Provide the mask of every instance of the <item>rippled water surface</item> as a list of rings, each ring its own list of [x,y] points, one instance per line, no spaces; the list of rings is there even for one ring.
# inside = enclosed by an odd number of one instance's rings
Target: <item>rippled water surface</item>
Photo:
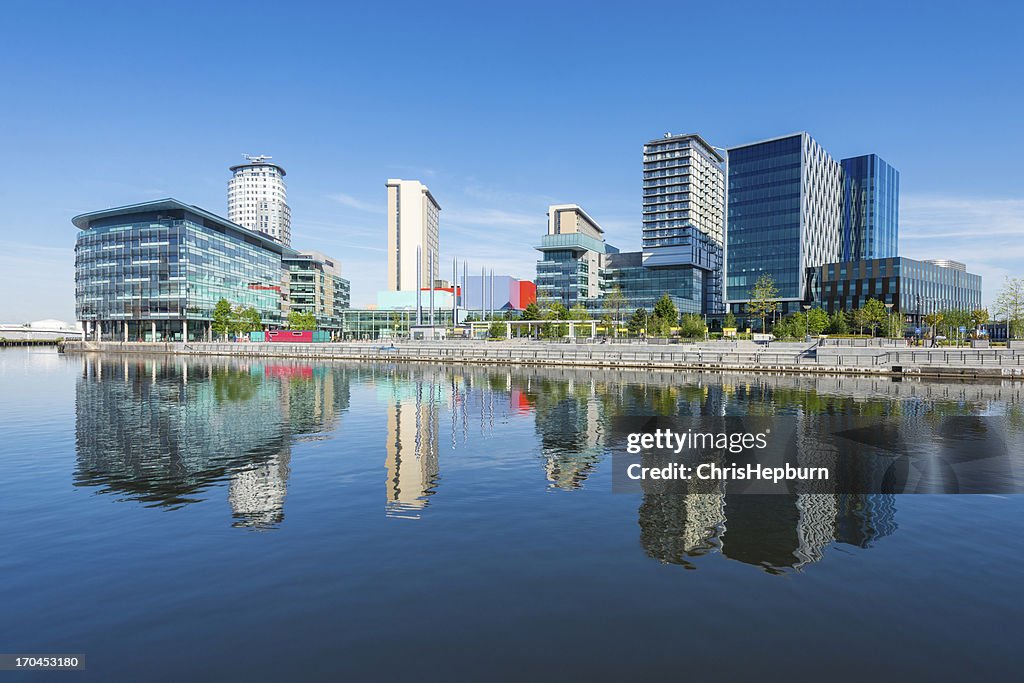
[[[59,355],[48,349],[4,349],[0,362],[0,652],[83,652],[88,671],[51,674],[55,680],[625,680],[652,676],[821,680],[947,680],[1015,677],[1024,615],[1024,496],[945,495],[745,496],[612,494],[606,434],[617,415],[702,414],[998,415],[1022,424],[1024,392],[1020,384],[952,384],[874,379],[351,364]]]

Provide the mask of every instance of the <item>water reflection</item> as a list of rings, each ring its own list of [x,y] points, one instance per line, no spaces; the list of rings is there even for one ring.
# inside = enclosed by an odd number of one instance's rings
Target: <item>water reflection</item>
[[[206,362],[96,358],[90,356],[83,360],[83,370],[76,386],[76,432],[77,454],[76,485],[99,487],[100,491],[155,506],[177,507],[202,499],[202,493],[211,486],[228,481],[228,497],[237,527],[273,528],[283,520],[292,441],[297,438],[312,438],[335,427],[339,414],[348,408],[348,383],[325,369],[278,364]]]
[[[427,505],[429,496],[433,495],[439,476],[439,431],[440,409],[443,398],[443,385],[434,378],[421,376],[402,382],[391,382],[381,385],[387,418],[386,447],[386,514],[391,517],[416,519]]]
[[[443,501],[472,493],[441,481],[445,467],[459,468],[471,460],[495,463],[518,457],[554,491],[581,495],[609,463],[607,439],[612,418],[621,415],[772,415],[925,416],[999,414],[1018,426],[1024,425],[1022,387],[1012,383],[894,382],[879,378],[728,375],[537,368],[456,367],[360,364],[118,358],[89,356],[77,383],[77,483],[125,499],[173,509],[203,499],[211,487],[225,487],[235,526],[260,529],[275,528],[284,521],[289,476],[303,463],[291,453],[296,441],[338,436],[343,415],[354,410],[381,432],[369,436],[385,486],[373,495],[388,517],[417,520]],[[895,496],[807,494],[762,496],[730,494],[724,490],[700,490],[685,494],[644,495],[639,502],[639,544],[645,554],[660,562],[696,569],[703,556],[714,555],[778,573],[819,562],[833,543],[866,548],[897,531]],[[507,432],[522,423],[535,442],[508,443]],[[524,477],[502,494],[514,498],[516,486],[534,486],[537,479]],[[350,397],[357,386],[369,399],[350,407]],[[839,453],[818,449],[816,456],[835,464]]]
[[[733,495],[710,493],[645,495],[639,510],[640,540],[647,555],[662,562],[695,569],[694,558],[713,553],[720,553],[727,558],[759,567],[770,573],[780,573],[787,569],[798,569],[822,559],[826,548],[835,541],[867,549],[878,539],[896,532],[895,496],[888,494]]]

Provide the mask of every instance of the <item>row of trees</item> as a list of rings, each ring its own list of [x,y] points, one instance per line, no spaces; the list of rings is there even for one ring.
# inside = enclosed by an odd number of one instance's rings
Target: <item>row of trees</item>
[[[262,330],[262,321],[259,311],[253,307],[232,306],[228,300],[221,298],[215,306],[212,315],[212,330],[215,335],[222,336],[243,334],[253,331]]]
[[[825,334],[837,335],[860,334],[902,336],[905,326],[902,314],[892,312],[879,300],[869,299],[862,307],[851,311],[828,313],[819,308],[795,312],[773,322],[772,331],[778,338],[801,338],[806,334],[814,336]],[[624,326],[630,336],[666,337],[672,334],[674,328],[682,338],[704,338],[707,334],[707,326],[702,316],[695,314],[680,314],[668,294],[663,294],[650,314],[645,308],[638,308],[629,314],[629,303],[619,288],[615,288],[604,296],[601,303],[604,312],[598,321],[602,329],[616,337]],[[511,311],[492,315],[489,336],[504,337],[506,330],[504,322],[512,320],[589,322],[595,320],[581,303],[569,308],[556,301],[542,307],[535,303],[528,305],[521,315]],[[948,310],[923,316],[922,321],[929,330],[952,338],[961,327],[978,330],[989,321],[989,313],[984,308],[972,311]],[[745,312],[760,321],[762,330],[768,330],[768,320],[774,318],[779,310],[779,291],[772,277],[766,273],[759,278],[751,292]],[[1024,279],[1008,279],[996,303],[995,312],[1010,323],[1010,336],[1024,335]],[[538,333],[544,338],[558,338],[568,335],[568,324],[551,322],[540,326]],[[736,316],[730,312],[724,317],[723,328],[739,327]]]
[[[864,333],[868,331],[872,334],[902,335],[903,319],[899,313],[890,313],[882,302],[870,298],[861,308],[846,312],[836,312],[830,316],[819,309],[791,314],[774,323],[773,331],[777,337],[799,337],[806,333],[815,335],[827,332],[833,334]],[[990,319],[989,310],[981,308],[973,310],[948,310],[932,312],[922,317],[922,321],[932,333],[954,338],[962,327],[973,330],[975,336]],[[1015,338],[1024,334],[1024,278],[1007,278],[995,302],[994,313],[1007,323],[1009,338]],[[761,322],[761,329],[766,330],[767,319],[775,314],[779,309],[778,290],[772,277],[765,273],[756,282],[750,293],[750,300],[746,306],[747,313]],[[730,312],[724,323],[723,327],[736,327],[735,317]]]
[[[677,308],[667,293],[662,295],[650,313],[644,308],[637,308],[627,318],[626,301],[617,288],[606,295],[602,302],[604,311],[599,319],[594,318],[584,305],[578,304],[570,308],[559,302],[548,303],[543,306],[533,303],[529,304],[520,315],[512,311],[490,315],[489,337],[504,337],[506,332],[505,322],[514,320],[549,321],[538,326],[537,330],[542,338],[559,338],[568,335],[568,323],[555,321],[597,322],[607,335],[617,336],[624,325],[629,335],[639,337],[644,336],[667,337],[676,329],[680,336],[690,338],[705,338],[707,329],[702,316],[690,313],[680,315]],[[470,321],[475,320],[471,315]]]
[[[263,329],[263,323],[259,312],[255,307],[232,306],[230,302],[222,298],[215,305],[212,315],[212,332],[219,336],[246,334]],[[288,328],[292,330],[317,330],[317,322],[314,313],[293,310],[288,315]]]

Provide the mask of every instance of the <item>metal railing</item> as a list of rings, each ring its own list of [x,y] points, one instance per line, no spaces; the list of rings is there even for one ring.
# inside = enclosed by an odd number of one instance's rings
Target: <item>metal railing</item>
[[[650,366],[757,367],[850,368],[874,368],[942,366],[949,367],[1024,367],[1024,351],[997,349],[948,351],[942,350],[906,350],[867,354],[849,346],[849,352],[817,354],[813,348],[784,352],[761,350],[710,351],[690,348],[642,349],[627,346],[594,348],[572,345],[536,344],[447,343],[443,342],[384,344],[323,343],[301,344],[284,343],[164,342],[73,342],[66,345],[72,349],[79,345],[84,350],[100,350],[169,353],[203,353],[220,355],[383,360],[400,359],[512,363],[537,363],[552,362],[573,364]]]

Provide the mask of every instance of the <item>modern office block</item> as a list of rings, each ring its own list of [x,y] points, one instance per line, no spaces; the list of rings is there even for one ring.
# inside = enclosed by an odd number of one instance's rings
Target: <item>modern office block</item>
[[[643,222],[642,243],[645,267],[650,268],[699,269],[702,282],[699,311],[718,314],[724,307],[722,285],[723,280],[724,204],[725,181],[722,165],[724,158],[700,136],[694,134],[678,135],[666,134],[663,138],[652,140],[643,146]],[[680,272],[668,278],[690,281],[695,275]]]
[[[848,261],[897,257],[898,230],[899,172],[875,154],[842,159],[843,185],[842,241],[841,261]]]
[[[350,306],[350,282],[341,276],[340,262],[322,253],[314,251],[302,251],[294,256],[289,256],[282,259],[283,266],[287,273],[287,296],[284,301],[283,316],[286,320],[291,311],[313,313],[316,317],[319,329],[337,332],[342,329],[342,312]]]
[[[227,299],[233,306],[254,307],[266,325],[280,324],[283,281],[282,259],[297,253],[261,233],[251,231],[204,210],[170,198],[79,215],[71,221],[80,231],[76,243],[76,318],[83,323],[88,338],[112,340],[199,340],[209,337],[213,310],[219,299]]]
[[[536,294],[538,304],[543,305],[558,302],[569,308],[577,304],[601,297],[601,259],[605,254],[618,252],[616,248],[605,243],[603,228],[578,205],[566,204],[549,206],[547,232],[536,249],[542,253],[542,259],[537,262]]]
[[[656,303],[666,293],[680,313],[706,313],[704,291],[707,271],[690,266],[648,267],[645,263],[646,252],[621,252],[608,254],[603,261],[603,287],[605,294],[617,288],[624,298],[623,308],[628,308],[630,312],[640,307],[652,312]],[[587,306],[599,316],[605,312],[605,303],[602,298]]]
[[[291,236],[291,212],[287,202],[286,186],[283,179],[286,174],[282,167],[268,162],[271,157],[244,155],[247,163],[229,167],[233,174],[228,184],[228,220],[249,229],[266,235],[285,246],[290,246]]]
[[[981,308],[982,276],[967,272],[964,264],[952,261],[919,261],[902,257],[894,257],[826,264],[813,268],[810,274],[815,305],[831,313],[837,310],[847,311],[862,307],[871,298],[886,304],[893,304],[893,310],[916,322],[925,314],[947,310],[972,310]]]
[[[809,268],[838,261],[841,254],[842,168],[809,134],[803,132],[787,136],[730,148],[728,174],[727,298],[732,311],[742,315],[755,283],[763,275],[771,275],[779,292],[780,314],[796,311],[811,297],[806,277]]]
[[[626,300],[619,305],[631,309],[644,308],[652,312],[656,302],[667,293],[680,312],[704,313],[708,311],[708,299],[705,295],[708,279],[713,269],[704,268],[691,263],[666,263],[658,260],[670,252],[664,250],[621,252],[604,241],[604,232],[597,223],[577,205],[559,205],[550,207],[548,215],[548,231],[537,248],[544,256],[537,264],[536,297],[540,306],[558,302],[569,308],[579,304],[598,316],[605,312],[605,296],[616,289]],[[690,243],[711,239],[696,229],[686,239]]]
[[[392,291],[415,291],[419,288],[429,287],[439,276],[440,269],[439,254],[439,217],[441,208],[427,187],[415,180],[388,179],[386,183],[387,191],[387,215],[388,289]]]

